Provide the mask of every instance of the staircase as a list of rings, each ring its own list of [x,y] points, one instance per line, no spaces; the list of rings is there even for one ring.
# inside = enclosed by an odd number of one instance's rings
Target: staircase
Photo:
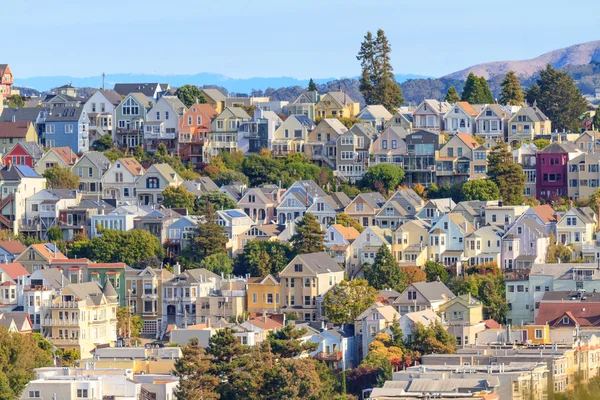
[[[5,198],[0,201],[0,224],[5,225],[7,229],[12,229],[12,221],[14,218],[14,203],[13,205],[14,199],[14,194],[11,193]],[[4,216],[1,212],[5,207],[10,204],[11,206],[10,215],[10,219]]]

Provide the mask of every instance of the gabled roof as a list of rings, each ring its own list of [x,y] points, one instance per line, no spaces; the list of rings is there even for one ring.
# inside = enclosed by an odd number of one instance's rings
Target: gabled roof
[[[327,273],[334,272],[341,272],[345,270],[326,252],[319,252],[315,253],[301,254],[296,256],[290,263],[286,269],[291,265],[295,264],[295,261],[298,260],[302,262],[317,274]]]
[[[101,89],[97,91],[100,92],[109,102],[115,106],[117,106],[122,100],[122,98],[120,94],[114,90],[105,90]]]
[[[0,138],[25,138],[30,128],[31,124],[30,122],[0,122]]]
[[[475,109],[469,102],[463,101],[459,101],[454,104],[464,110],[466,114],[470,116],[475,117],[478,115],[478,110]]]
[[[39,178],[44,179],[38,174],[30,167],[25,165],[10,165],[0,169],[0,176],[3,180],[10,181],[19,181],[23,178]]]
[[[470,148],[475,149],[480,146],[478,142],[469,134],[458,133],[458,134],[454,135],[457,137],[462,141]]]
[[[529,208],[545,223],[552,223],[557,222],[557,220],[555,212],[550,205],[544,204],[546,205],[532,206]]]
[[[101,152],[95,151],[91,151],[84,154],[77,162],[78,163],[85,158],[89,159],[95,166],[101,170],[109,168],[111,163],[109,159]]]
[[[8,241],[4,241],[0,242],[0,247],[9,253],[14,254],[21,254],[26,248],[22,243],[16,240],[6,240]]]
[[[309,118],[307,116],[301,115],[292,115],[294,116],[290,116],[290,118],[294,118],[302,125],[306,127],[312,127],[316,126],[314,122]]]
[[[43,244],[33,244],[29,247],[34,249],[43,257],[48,261],[56,259],[67,259],[67,257],[58,250],[54,244],[48,243]]]
[[[225,95],[221,93],[218,89],[214,89],[206,88],[200,90],[203,92],[213,100],[216,102],[224,102],[226,99]]]
[[[217,111],[215,109],[212,105],[206,103],[200,104],[201,103],[196,103],[191,106],[190,109],[197,108],[199,112],[203,113],[204,114],[212,120],[213,119],[218,115]]]
[[[485,111],[488,109],[492,111],[495,116],[496,116],[503,119],[507,119],[511,117],[510,113],[499,104],[489,104],[484,107],[476,118],[481,118],[479,117],[485,116]]]
[[[400,319],[400,315],[395,308],[390,305],[387,305],[380,302],[376,302],[368,308],[359,315],[356,319],[358,321],[362,320],[370,316],[374,313],[378,313],[383,316],[386,321],[389,322]]]
[[[121,158],[116,161],[118,162],[134,176],[138,176],[143,175],[144,171],[143,168],[139,162],[134,158]]]
[[[338,135],[341,135],[347,132],[348,132],[348,128],[345,127],[341,122],[341,121],[336,118],[325,118],[317,125],[325,124],[329,125]]]
[[[533,122],[542,122],[550,120],[536,105],[532,107],[522,107],[519,111],[514,114],[512,119],[519,115],[526,115],[528,119],[529,119]]]
[[[452,291],[441,281],[434,281],[430,282],[414,282],[404,291],[408,290],[411,286],[415,288],[424,298],[430,302],[443,301],[447,301],[452,299],[456,297]]]
[[[148,97],[154,97],[157,91],[159,92],[162,91],[161,84],[157,83],[118,83],[114,85],[114,91],[122,96],[126,96],[134,92],[141,93]]]
[[[332,207],[333,210],[342,210],[350,204],[351,200],[345,193],[341,192],[335,192],[330,195],[328,195],[321,198]]]
[[[222,112],[224,113],[228,110],[234,117],[243,119],[250,120],[251,118],[243,108],[239,107],[228,107]]]
[[[176,113],[180,116],[184,114],[187,109],[186,107],[177,96],[163,96],[160,100],[166,101]]]
[[[17,147],[19,147],[33,158],[34,161],[40,160],[44,153],[44,151],[41,145],[35,142],[19,142],[14,145],[6,154],[10,153]]]
[[[569,153],[574,152],[581,152],[574,144],[570,143],[564,143],[554,142],[549,145],[543,149],[538,151],[538,153],[551,154]]]
[[[77,154],[73,152],[71,148],[69,147],[54,147],[49,150],[49,152],[53,152],[55,154],[64,161],[67,165],[71,166],[75,164],[77,162],[78,158]]]
[[[355,103],[355,101],[350,98],[345,92],[341,91],[337,91],[333,92],[330,92],[325,95],[330,95],[332,99],[337,102],[340,107],[343,107],[349,104]]]
[[[451,105],[447,102],[440,102],[439,100],[433,99],[425,99],[417,108],[417,110],[421,108],[421,106],[425,103],[428,107],[428,111],[432,111],[438,114],[445,114],[450,109]]]
[[[379,209],[385,204],[386,200],[382,194],[378,192],[372,192],[370,193],[361,193],[356,196],[353,200],[353,202],[360,198],[371,207],[375,209]]]
[[[367,105],[361,110],[359,114],[359,118],[364,113],[368,113],[376,119],[383,119],[387,121],[388,120],[392,118],[394,116],[382,105]]]
[[[331,228],[335,229],[340,235],[350,242],[354,241],[357,237],[358,238],[360,234],[354,227],[350,226],[346,227],[340,224],[334,224],[330,226],[332,227]]]
[[[25,275],[29,275],[29,272],[23,267],[21,263],[17,262],[11,262],[13,263],[0,264],[0,269],[4,271],[12,280],[16,282],[19,277]]]

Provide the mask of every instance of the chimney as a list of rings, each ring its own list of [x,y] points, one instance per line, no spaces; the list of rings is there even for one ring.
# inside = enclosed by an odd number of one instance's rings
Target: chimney
[[[16,122],[16,116],[14,113],[12,116],[12,121],[13,123]]]
[[[181,266],[178,261],[173,267],[173,272],[175,276],[179,276],[180,275],[182,271],[181,270]]]

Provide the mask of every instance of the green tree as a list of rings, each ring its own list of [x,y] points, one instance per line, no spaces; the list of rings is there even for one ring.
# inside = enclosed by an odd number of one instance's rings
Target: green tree
[[[176,400],[183,400],[194,399],[197,400],[218,400],[220,397],[217,390],[220,380],[214,373],[210,357],[207,356],[204,349],[199,346],[198,339],[193,338],[188,345],[182,347],[182,356],[175,361],[173,373],[179,379],[179,383],[175,392]]]
[[[365,267],[364,274],[370,285],[379,290],[390,288],[399,292],[403,292],[406,287],[406,279],[401,269],[396,261],[387,245],[382,245],[376,255],[373,265],[369,267]]]
[[[188,108],[197,103],[205,103],[206,100],[200,89],[196,86],[187,84],[180,87],[176,90],[175,94],[184,104]]]
[[[143,324],[141,316],[132,312],[131,307],[123,306],[118,308],[117,313],[117,330],[118,334],[122,337],[138,337],[141,331]]]
[[[223,274],[225,276],[232,274],[234,261],[228,254],[224,253],[216,253],[206,257],[200,262],[199,267],[204,268],[214,273],[219,275]]]
[[[321,228],[320,224],[317,219],[313,214],[307,212],[295,226],[295,234],[290,238],[290,242],[295,253],[296,254],[302,254],[320,252],[324,251],[324,239],[325,233]]]
[[[540,90],[541,90],[538,84],[534,83],[525,91],[525,99],[529,106],[530,105],[534,104],[540,96]]]
[[[371,32],[367,32],[358,54],[357,58],[361,63],[362,70],[359,88],[364,97],[367,104],[378,104],[382,105],[392,113],[395,113],[397,109],[404,101],[402,95],[402,91],[394,76],[390,58],[391,46],[383,30],[379,29],[375,38]]]
[[[478,77],[472,73],[469,73],[461,96],[461,101],[466,101],[472,104],[489,104],[494,103],[494,100],[488,85],[487,81],[482,77]]]
[[[308,90],[309,92],[316,91],[318,90],[316,85],[312,78],[310,78],[308,86]]]
[[[341,225],[345,227],[352,227],[356,229],[361,234],[364,230],[364,228],[359,222],[352,218],[347,214],[343,212],[339,212],[341,213],[336,214],[335,220],[330,223],[333,224],[337,224]]]
[[[368,280],[357,278],[350,281],[345,280],[336,284],[326,293],[322,306],[325,317],[331,322],[335,324],[353,323],[359,315],[376,301],[377,290],[369,285]]]
[[[523,104],[524,100],[524,94],[519,80],[514,71],[510,70],[507,74],[501,84],[501,88],[500,103],[506,105],[511,105],[518,106]]]
[[[543,149],[551,144],[550,140],[546,139],[536,139],[538,140],[534,140],[533,143],[537,148],[539,150],[543,150]]]
[[[305,342],[300,339],[308,333],[307,329],[303,327],[298,329],[296,328],[295,324],[289,324],[277,331],[273,331],[269,333],[266,340],[270,347],[273,354],[283,358],[291,358],[296,357],[306,352],[311,352],[317,349],[318,345],[317,343],[309,342]]]
[[[442,325],[437,322],[426,327],[421,323],[417,323],[415,328],[412,333],[412,341],[407,345],[411,350],[419,352],[421,354],[429,354],[433,353],[440,354],[451,354],[456,352],[456,338],[447,332]]]
[[[18,94],[13,94],[7,98],[8,102],[8,107],[11,108],[23,108],[25,107],[25,103],[22,97]]]
[[[254,154],[253,154],[243,159],[241,172],[248,177],[251,186],[256,187],[265,184],[277,184],[282,178],[283,165],[280,161],[268,157],[264,157]]]
[[[52,226],[48,229],[47,234],[48,240],[51,242],[55,242],[63,239],[63,236],[62,229],[57,226]]]
[[[507,143],[498,143],[488,155],[488,178],[495,183],[498,187],[501,199],[508,205],[515,205],[522,204],[524,200],[523,195],[525,184],[525,178],[521,166],[515,163],[511,152]]]
[[[445,101],[452,104],[456,103],[456,102],[460,101],[460,98],[454,86],[450,86],[445,97]]]
[[[567,246],[561,243],[555,244],[557,243],[551,243],[548,248],[547,252],[546,261],[548,263],[558,263],[559,261],[562,263],[569,263],[572,259],[573,251]]]
[[[249,274],[254,277],[264,277],[270,274],[275,275],[282,271],[289,263],[293,257],[293,250],[289,244],[275,241],[257,240],[246,243],[243,253],[238,256],[236,260],[236,273],[240,275]]]
[[[387,192],[395,190],[400,184],[404,178],[405,174],[404,169],[401,167],[386,163],[382,163],[369,167],[361,181],[361,186],[373,190],[377,190],[387,195]]]
[[[225,253],[228,240],[226,233],[226,229],[218,223],[214,209],[211,203],[207,203],[203,210],[206,221],[198,225],[187,245],[182,252],[181,256],[181,260],[187,264],[188,268],[194,268],[205,258],[218,253]]]
[[[103,135],[92,143],[92,148],[94,151],[98,151],[103,152],[112,148],[113,146],[113,138],[111,134],[106,134],[104,135]]]
[[[217,363],[223,363],[230,364],[233,360],[235,358],[247,352],[247,350],[240,343],[238,338],[234,335],[235,331],[228,327],[226,327],[217,331],[209,340],[209,345],[205,352],[213,357]]]
[[[87,257],[94,261],[107,263],[114,262],[122,262],[130,266],[134,266],[138,264],[140,260],[147,260],[155,258],[162,258],[162,247],[157,237],[147,230],[135,229],[125,232],[108,229],[101,229],[101,235],[90,240],[84,240],[75,242],[71,248],[72,254],[81,257]]]
[[[187,190],[188,189],[181,185],[179,186],[169,186],[162,192],[163,200],[163,205],[168,208],[186,208],[191,214],[194,210],[196,196],[192,193]]]
[[[498,186],[492,181],[487,179],[478,179],[476,180],[471,180],[464,183],[461,188],[464,200],[466,201],[479,200],[483,201],[498,200],[500,197]]]
[[[580,128],[580,117],[587,111],[587,102],[581,93],[573,79],[565,72],[558,71],[548,64],[546,68],[540,71],[540,79],[536,82],[539,87],[539,92],[536,97],[537,105],[552,122],[552,128],[561,131],[563,130],[575,132],[579,132]]]
[[[206,208],[209,203],[214,207],[214,210],[227,210],[236,209],[237,205],[235,201],[230,197],[226,194],[218,190],[214,190],[212,191],[208,191],[204,193],[198,198],[196,200],[195,207],[194,207],[197,213],[202,214],[202,210]]]
[[[42,176],[47,179],[48,187],[54,189],[67,189],[74,190],[78,188],[80,180],[78,176],[72,173],[71,169],[68,167],[62,167],[56,163],[53,167],[47,169],[43,172]]]
[[[425,273],[427,277],[427,282],[437,281],[438,277],[440,281],[444,283],[448,281],[449,277],[449,273],[446,268],[442,265],[438,263],[432,261],[428,261],[425,266]]]
[[[241,182],[247,185],[249,184],[249,180],[247,176],[245,176],[242,172],[229,170],[219,172],[216,176],[214,180],[215,184],[220,187],[220,186],[232,184],[234,182]]]
[[[593,127],[594,130],[599,131],[600,129],[600,104],[596,110],[596,111],[592,121]]]

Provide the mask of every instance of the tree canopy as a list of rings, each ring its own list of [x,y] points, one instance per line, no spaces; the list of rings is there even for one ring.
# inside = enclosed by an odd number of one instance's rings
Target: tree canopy
[[[321,228],[320,224],[316,217],[311,213],[306,212],[295,227],[295,234],[290,238],[290,242],[295,253],[296,254],[304,254],[324,251],[324,237],[325,233]]]
[[[212,203],[207,202],[202,212],[207,220],[203,223],[199,223],[187,245],[181,253],[180,259],[185,264],[187,268],[198,268],[200,263],[206,258],[214,254],[223,253],[227,251],[226,247],[228,240],[225,227],[221,226],[217,221],[215,212]]]
[[[448,281],[450,275],[447,269],[442,265],[438,263],[432,261],[428,261],[425,266],[425,273],[427,278],[427,282],[437,281],[438,277],[440,281],[444,283]]]
[[[74,174],[69,167],[62,167],[56,164],[50,168],[48,168],[43,172],[42,176],[47,179],[48,187],[54,189],[68,189],[73,190],[78,189],[80,180],[79,176]]]
[[[367,280],[359,278],[349,281],[345,280],[334,285],[327,293],[324,298],[322,306],[325,317],[331,322],[336,324],[353,323],[359,315],[376,301],[377,289],[370,286]]]
[[[103,152],[112,148],[113,146],[113,138],[111,134],[110,133],[108,134],[102,135],[99,139],[95,140],[92,144],[92,148],[94,151],[98,151]]]
[[[194,85],[187,84],[180,87],[176,90],[175,94],[183,103],[188,108],[197,103],[206,103],[206,100],[199,87]]]
[[[369,266],[365,266],[364,275],[370,285],[379,290],[387,289],[389,288],[401,292],[406,288],[406,278],[387,245],[382,245],[376,255],[373,265]]]
[[[501,88],[500,103],[506,105],[511,105],[518,106],[523,104],[524,100],[524,94],[519,80],[515,73],[511,69],[507,74],[501,84]]]
[[[196,196],[192,193],[187,190],[188,189],[181,185],[179,186],[169,186],[162,192],[163,200],[163,206],[170,208],[183,208],[187,209],[189,213],[193,213],[195,204]]]
[[[463,199],[466,201],[479,200],[485,201],[494,200],[498,200],[500,197],[498,186],[492,181],[487,179],[479,179],[475,180],[466,181],[462,186]]]
[[[461,100],[469,102],[471,104],[490,104],[494,103],[494,99],[487,82],[484,77],[479,77],[473,74],[474,73],[469,73],[461,96]]]
[[[196,212],[202,215],[208,204],[210,203],[215,210],[225,210],[236,209],[237,205],[235,201],[228,195],[218,190],[212,190],[204,193],[198,198],[196,199],[195,208]]]
[[[445,101],[449,103],[453,104],[461,100],[454,86],[450,86],[445,97]]]
[[[333,224],[337,224],[341,225],[345,227],[352,227],[356,229],[361,234],[364,230],[364,228],[359,222],[352,218],[347,214],[343,212],[341,212],[337,214],[335,220],[330,223]]]
[[[318,91],[317,86],[313,80],[314,79],[310,78],[308,86],[308,91]]]
[[[361,186],[369,189],[378,191],[386,195],[390,191],[396,190],[404,178],[405,172],[403,168],[398,166],[386,163],[381,163],[368,168],[360,183]]]
[[[287,266],[291,260],[293,255],[293,250],[289,244],[276,241],[257,240],[248,242],[244,247],[244,252],[237,257],[235,268],[237,274],[242,275],[249,274],[254,277],[264,277],[270,274],[275,275],[282,271]]]
[[[508,205],[515,205],[522,204],[524,200],[523,195],[525,184],[525,178],[521,166],[515,163],[511,152],[507,143],[498,143],[488,155],[488,178],[497,185],[501,199]]]
[[[225,276],[232,274],[234,261],[229,255],[224,252],[212,254],[203,259],[199,264],[199,268],[204,268],[218,275],[222,274]]]

